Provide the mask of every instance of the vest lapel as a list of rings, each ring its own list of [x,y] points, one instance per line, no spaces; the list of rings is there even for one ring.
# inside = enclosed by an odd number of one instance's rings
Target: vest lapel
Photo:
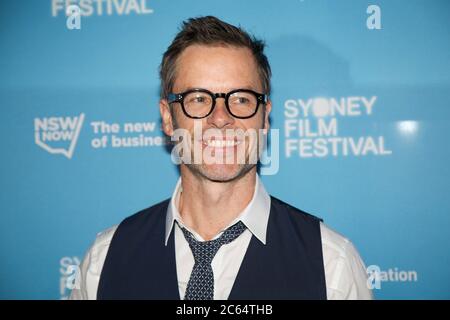
[[[176,262],[174,233],[174,229],[173,227],[166,247],[164,258],[163,268],[167,276],[167,283],[169,287],[167,291],[167,295],[168,299],[180,300],[179,290],[178,286],[178,282],[176,266]]]

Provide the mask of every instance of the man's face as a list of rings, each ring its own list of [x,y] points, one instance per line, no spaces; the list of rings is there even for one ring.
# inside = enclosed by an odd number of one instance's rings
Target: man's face
[[[217,98],[214,110],[208,117],[201,119],[193,119],[188,117],[183,113],[180,103],[174,103],[169,106],[165,100],[161,100],[160,107],[164,130],[167,135],[172,136],[174,129],[180,128],[189,131],[191,139],[192,153],[196,147],[203,154],[210,154],[216,159],[223,159],[217,163],[205,163],[204,158],[202,163],[183,164],[194,174],[213,181],[230,181],[243,175],[256,166],[255,163],[243,163],[237,160],[237,154],[243,150],[248,158],[249,150],[257,144],[256,140],[247,138],[243,139],[231,136],[230,132],[244,131],[254,129],[257,133],[261,129],[269,129],[268,117],[271,109],[270,101],[265,107],[261,104],[253,117],[246,119],[234,118],[226,108],[224,99]],[[192,45],[185,49],[178,59],[176,77],[172,93],[181,93],[193,88],[199,88],[206,89],[214,93],[225,93],[237,89],[250,89],[257,92],[262,93],[262,86],[258,73],[257,66],[250,49],[226,46],[216,46]],[[194,134],[194,122],[201,125],[202,134],[196,138]],[[228,140],[227,143],[212,142],[212,140]],[[205,132],[214,134],[206,137]],[[199,140],[195,145],[194,139]]]

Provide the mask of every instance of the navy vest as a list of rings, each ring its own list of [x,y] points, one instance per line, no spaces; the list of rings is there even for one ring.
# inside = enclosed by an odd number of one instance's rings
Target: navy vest
[[[271,196],[271,206],[265,246],[253,235],[250,242],[229,297],[230,300],[257,299],[326,299],[326,288],[320,229],[320,220]],[[180,299],[177,278],[173,227],[166,247],[165,245],[165,222],[169,199],[125,219],[118,227],[112,239],[101,274],[97,294],[97,299]]]

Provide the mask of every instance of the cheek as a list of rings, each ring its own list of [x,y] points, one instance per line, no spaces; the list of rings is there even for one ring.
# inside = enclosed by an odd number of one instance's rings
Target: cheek
[[[185,130],[190,133],[193,138],[194,136],[194,129],[197,123],[198,126],[199,124],[200,133],[204,129],[208,127],[205,119],[199,120],[192,119],[187,117],[180,108],[179,110],[174,110],[172,116],[172,120],[174,128],[175,129],[181,129]]]
[[[238,120],[240,121],[236,123],[236,127],[244,130],[244,131],[248,129],[256,129],[254,130],[262,129],[264,128],[264,124],[265,118],[264,114],[260,114],[259,111],[255,116],[249,119],[244,119]]]

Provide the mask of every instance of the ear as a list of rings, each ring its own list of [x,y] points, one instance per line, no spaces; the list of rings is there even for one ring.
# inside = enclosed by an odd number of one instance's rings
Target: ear
[[[266,135],[270,128],[269,117],[272,107],[272,105],[271,100],[268,100],[265,106],[264,123],[264,130]]]
[[[170,109],[170,107],[166,99],[161,99],[159,105],[162,122],[162,128],[164,132],[167,136],[172,136],[174,131],[173,124],[172,115]]]

